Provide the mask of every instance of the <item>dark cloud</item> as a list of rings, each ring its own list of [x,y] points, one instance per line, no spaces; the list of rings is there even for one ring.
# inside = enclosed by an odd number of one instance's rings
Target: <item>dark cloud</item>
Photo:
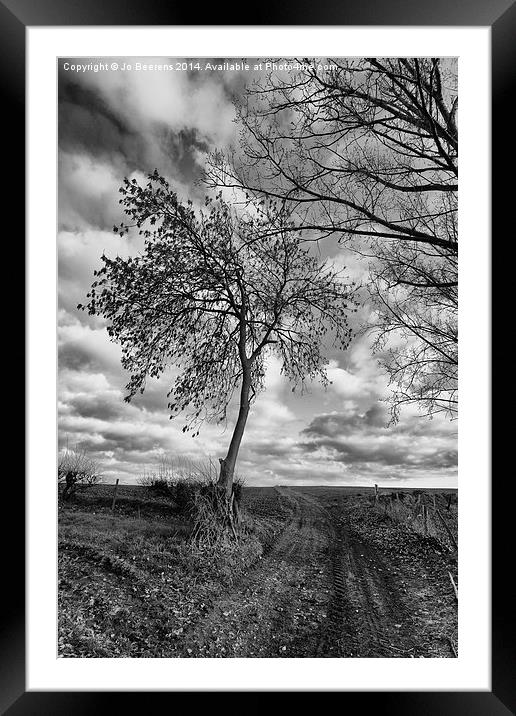
[[[109,421],[115,420],[123,416],[124,410],[124,406],[121,394],[115,393],[109,396],[94,394],[88,395],[80,394],[72,396],[66,403],[71,410],[71,413],[82,417],[93,417],[100,420]]]
[[[167,397],[167,393],[170,388],[165,379],[161,380],[157,380],[149,381],[143,394],[138,394],[132,399],[131,404],[150,413],[156,413],[166,417],[171,412],[167,405],[171,400]]]
[[[249,447],[249,451],[259,456],[274,457],[285,457],[292,453],[292,446],[279,443],[274,443],[270,441],[264,443],[252,445]]]
[[[103,430],[101,434],[103,439],[102,448],[106,451],[114,451],[121,450],[126,455],[134,452],[139,453],[161,448],[161,443],[158,437],[150,435],[140,435],[135,433],[127,434],[127,431],[119,430],[115,424],[113,427]]]
[[[99,441],[98,437],[81,438],[79,447],[99,463],[103,474],[112,473],[120,475],[134,474],[138,475],[143,473],[147,466],[157,463],[158,451],[152,447],[147,452],[140,449],[128,450],[125,444],[119,444],[115,441]],[[74,444],[69,435],[65,438],[61,438],[59,445],[63,448]]]
[[[99,92],[82,84],[76,77],[61,71],[60,76],[58,104],[59,138],[59,148],[67,152],[73,151],[84,152],[97,157],[124,157],[126,161],[134,161],[139,150],[143,152],[144,138],[130,128],[107,104]]]
[[[415,421],[388,427],[386,421],[386,411],[382,405],[374,405],[363,414],[327,414],[316,416],[302,434],[309,439],[298,444],[299,449],[308,454],[322,453],[328,455],[332,460],[349,465],[358,465],[363,468],[368,465],[437,471],[457,467],[457,450],[451,449],[449,444],[450,432],[439,425],[432,433],[432,421],[425,420],[426,431],[421,430],[422,424]]]
[[[194,128],[186,129],[175,132],[162,125],[156,135],[163,153],[163,166],[161,171],[177,178],[184,183],[195,185],[202,176],[203,167],[199,162],[199,153],[205,154],[209,151],[210,147],[198,134]]]
[[[103,372],[108,374],[113,371],[119,376],[121,371],[118,355],[113,355],[108,352],[109,349],[113,344],[107,342],[106,347],[108,350],[104,351],[99,350],[99,341],[94,340],[98,335],[99,331],[89,331],[86,335],[76,338],[78,339],[69,338],[58,347],[58,365],[60,372],[67,369],[77,371],[84,371],[92,373]]]
[[[337,414],[329,414],[316,416],[312,421],[309,426],[302,431],[302,434],[318,437],[320,436],[329,437],[344,435],[351,430],[366,430],[371,427],[380,428],[386,428],[388,421],[387,409],[380,403],[375,403],[368,410],[363,413],[354,412]]]
[[[59,347],[58,354],[58,366],[60,371],[67,369],[78,371],[79,370],[87,370],[96,371],[102,368],[102,362],[92,346],[82,345],[71,341]]]
[[[372,439],[363,441],[363,437],[359,436],[360,442],[346,439],[340,440],[325,438],[312,442],[301,443],[300,447],[308,452],[313,453],[322,448],[331,451],[333,460],[348,464],[363,464],[374,463],[380,465],[395,467],[437,469],[454,467],[457,463],[457,452],[450,450],[442,451],[437,448],[429,453],[424,452],[424,447],[411,443],[397,444],[393,442],[378,442],[372,435]]]

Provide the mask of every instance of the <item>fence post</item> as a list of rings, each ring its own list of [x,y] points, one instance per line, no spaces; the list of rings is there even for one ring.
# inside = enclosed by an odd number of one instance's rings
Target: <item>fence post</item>
[[[457,542],[454,535],[452,531],[446,522],[444,518],[438,509],[436,509],[436,512],[448,535],[452,544],[457,552],[458,548]]]
[[[423,506],[423,518],[424,536],[428,535],[428,516],[427,507],[425,503]]]
[[[448,571],[448,573],[451,583],[453,587],[456,599],[458,602],[458,589],[453,578],[452,574]]]
[[[113,498],[112,502],[111,511],[114,512],[116,502],[117,490],[119,482],[119,478],[117,478],[116,481],[113,494]]]
[[[379,502],[378,501],[378,485],[376,484],[374,485],[375,491],[375,503]]]

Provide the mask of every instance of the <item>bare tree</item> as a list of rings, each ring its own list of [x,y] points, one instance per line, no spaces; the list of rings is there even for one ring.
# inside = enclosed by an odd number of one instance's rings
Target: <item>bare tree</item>
[[[210,157],[206,178],[208,185],[244,188],[250,200],[262,195],[287,202],[295,219],[293,229],[304,231],[304,239],[320,239],[333,234],[350,249],[362,254],[371,275],[366,283],[374,300],[376,341],[393,386],[393,416],[404,402],[417,402],[430,413],[445,412],[453,416],[457,409],[457,267],[458,247],[457,224],[458,150],[456,61],[434,58],[412,59],[383,59],[366,58],[345,60],[297,60],[297,70],[274,71],[251,85],[237,106],[241,146],[225,155],[218,151]]]
[[[72,450],[68,448],[60,452],[58,459],[58,483],[64,484],[62,495],[63,499],[67,500],[71,498],[79,485],[90,486],[97,484],[102,481],[102,475],[99,463],[80,448]]]
[[[181,203],[164,178],[154,171],[144,187],[126,179],[122,190],[125,211],[146,240],[143,254],[125,259],[102,257],[103,264],[89,294],[88,312],[106,318],[110,337],[122,346],[122,365],[131,373],[126,401],[145,388],[146,378],[159,377],[167,366],[174,366],[177,374],[169,391],[171,418],[180,413],[186,418],[183,430],[198,435],[203,420],[225,421],[232,396],[238,391],[238,413],[227,453],[220,461],[219,484],[230,497],[236,461],[252,402],[263,387],[266,355],[272,351],[280,357],[284,374],[296,385],[303,386],[306,379],[327,382],[322,342],[335,341],[344,349],[351,337],[345,313],[355,309],[350,301],[350,288],[331,265],[323,264],[301,245],[297,234],[282,229],[289,218],[282,207],[268,201],[239,214],[219,196],[214,200],[207,197],[204,209],[196,213],[191,202]],[[116,230],[125,233],[130,227],[123,225]]]

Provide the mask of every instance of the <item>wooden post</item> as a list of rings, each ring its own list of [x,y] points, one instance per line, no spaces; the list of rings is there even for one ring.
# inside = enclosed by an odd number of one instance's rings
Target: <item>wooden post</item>
[[[451,492],[448,496],[447,503],[447,511],[449,511],[451,506],[452,499],[452,495]]]
[[[433,498],[433,506],[435,510],[436,508],[436,497],[434,492],[432,496]]]
[[[447,533],[456,551],[458,550],[458,547],[457,542],[453,533],[442,515],[438,509],[436,509],[436,514],[437,514]]]
[[[452,574],[448,571],[448,574],[452,585],[454,590],[457,601],[458,601],[458,589],[453,578]]]
[[[427,507],[424,503],[423,508],[423,520],[424,536],[428,535],[428,516]]]
[[[119,480],[117,477],[116,481],[113,494],[113,498],[112,502],[111,511],[114,512],[116,502],[117,490],[119,482]]]
[[[378,485],[376,484],[374,485],[375,491],[375,503],[377,503],[379,498],[378,497]]]

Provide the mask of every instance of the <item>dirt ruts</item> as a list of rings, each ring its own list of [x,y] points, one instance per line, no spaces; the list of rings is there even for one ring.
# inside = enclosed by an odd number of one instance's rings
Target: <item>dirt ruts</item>
[[[290,516],[284,529],[266,546],[263,556],[254,569],[229,591],[220,595],[207,612],[183,637],[179,656],[207,657],[452,657],[446,637],[450,624],[440,623],[439,610],[453,622],[456,607],[451,596],[442,594],[443,584],[432,569],[417,555],[401,564],[391,555],[385,553],[364,535],[357,534],[356,521],[351,529],[347,511],[354,508],[348,497],[322,498],[291,488],[279,488],[279,497]],[[443,611],[443,598],[448,606]]]

